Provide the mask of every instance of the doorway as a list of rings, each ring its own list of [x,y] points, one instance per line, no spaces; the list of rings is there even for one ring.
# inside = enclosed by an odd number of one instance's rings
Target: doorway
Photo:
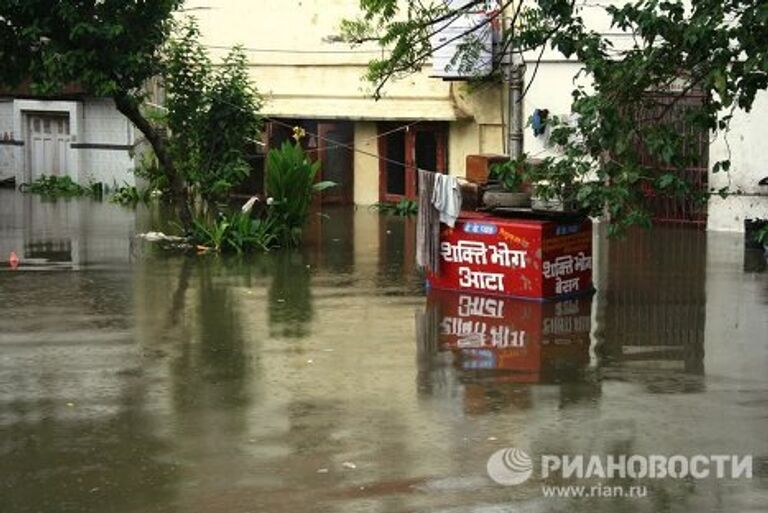
[[[302,128],[307,135],[301,139],[301,144],[307,155],[313,161],[321,161],[321,167],[316,180],[336,182],[337,186],[323,191],[320,197],[323,204],[352,205],[354,198],[354,159],[353,155],[354,135],[352,122],[288,119],[275,123],[268,123],[267,128],[268,149],[277,149],[286,141],[293,141],[293,127]]]
[[[30,182],[35,180],[44,175],[49,176],[64,176],[69,172],[68,167],[70,148],[70,121],[68,114],[45,114],[29,113],[27,117],[27,146],[28,178]]]
[[[354,186],[353,179],[353,168],[354,164],[353,151],[354,138],[352,124],[347,122],[336,122],[332,123],[318,123],[318,150],[321,167],[321,180],[336,182],[336,186],[322,192],[322,204],[330,204],[349,205],[353,203]]]
[[[447,123],[424,122],[415,125],[406,123],[379,123],[379,174],[379,196],[381,202],[394,202],[405,198],[416,200],[418,193],[418,170],[422,169],[447,174]]]

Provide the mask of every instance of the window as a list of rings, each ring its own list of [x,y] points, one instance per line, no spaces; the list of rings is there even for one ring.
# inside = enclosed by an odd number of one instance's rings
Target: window
[[[418,191],[418,169],[443,173],[447,173],[447,124],[441,123],[424,122],[415,124],[407,123],[383,123],[379,124],[380,186],[380,201],[398,201],[403,198],[417,199]]]

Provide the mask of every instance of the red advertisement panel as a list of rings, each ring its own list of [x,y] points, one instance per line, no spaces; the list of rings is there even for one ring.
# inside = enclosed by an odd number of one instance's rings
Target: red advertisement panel
[[[430,275],[428,279],[431,287],[439,289],[461,290],[488,294],[537,299],[565,297],[592,290],[592,230],[590,220],[567,223],[549,221],[501,218],[479,213],[464,213],[453,229],[443,225],[441,235],[439,275]]]

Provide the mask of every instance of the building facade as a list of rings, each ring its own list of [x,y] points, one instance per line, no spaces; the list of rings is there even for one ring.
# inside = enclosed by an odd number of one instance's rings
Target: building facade
[[[42,176],[66,176],[83,185],[98,182],[108,187],[134,182],[132,171],[135,165],[134,153],[139,133],[129,121],[117,111],[111,99],[88,97],[74,86],[68,88],[56,97],[41,97],[33,94],[24,86],[14,91],[0,92],[0,181],[14,180],[17,185],[29,183]]]
[[[359,16],[359,0],[305,0],[301,2],[229,0],[188,0],[184,11],[199,19],[204,44],[217,61],[236,45],[245,47],[253,81],[266,100],[263,110],[268,122],[263,141],[252,148],[254,172],[243,192],[262,192],[265,151],[291,137],[293,126],[303,127],[308,136],[302,141],[308,151],[322,161],[323,179],[337,181],[341,186],[324,193],[324,202],[363,205],[416,197],[418,168],[463,176],[467,155],[506,153],[507,90],[499,80],[469,87],[466,82],[437,79],[430,64],[417,73],[387,83],[379,100],[372,99],[373,86],[363,79],[370,60],[381,56],[381,49],[371,42],[352,48],[339,40],[341,20]],[[41,99],[28,94],[0,94],[0,180],[15,178],[21,184],[44,174],[67,174],[80,183],[99,181],[108,185],[134,182],[135,153],[141,134],[115,109],[111,100],[90,98],[73,91],[56,99]],[[686,172],[704,190],[728,187],[742,194],[710,200],[708,207],[650,199],[656,220],[689,223],[717,230],[742,230],[744,218],[768,217],[768,187],[757,185],[768,173],[765,157],[760,153],[759,139],[768,111],[768,95],[761,94],[750,114],[736,112],[730,134],[701,134],[702,165]],[[522,100],[523,120],[537,109],[547,109],[552,116],[569,116],[573,81],[581,65],[548,49],[538,67],[526,66],[525,83],[534,82]],[[632,43],[630,36],[614,32],[602,8],[609,0],[585,3],[580,14],[590,26],[611,37],[617,49]],[[535,136],[530,127],[525,127],[523,149],[532,158],[555,154],[545,135]],[[712,173],[712,164],[730,155],[732,173]]]
[[[379,47],[364,44],[353,48],[339,41],[340,21],[359,15],[358,0],[309,0],[298,3],[267,0],[259,3],[257,14],[252,3],[245,0],[189,0],[186,7],[200,20],[205,46],[221,57],[232,45],[243,44],[249,57],[254,82],[266,97],[265,115],[273,120],[265,146],[288,137],[290,125],[303,126],[309,135],[305,145],[324,162],[325,177],[343,184],[328,200],[364,205],[416,196],[416,169],[423,168],[463,176],[467,154],[505,154],[505,119],[507,96],[503,83],[491,83],[470,89],[465,82],[436,79],[431,64],[420,72],[386,84],[381,100],[372,99],[372,85],[363,80],[369,60],[382,56]],[[768,217],[768,188],[757,184],[768,172],[762,168],[755,138],[761,134],[762,112],[768,113],[768,97],[761,94],[751,114],[736,113],[731,134],[700,134],[701,164],[686,171],[686,176],[702,190],[718,189],[726,184],[741,194],[723,199],[716,197],[707,205],[661,198],[648,198],[656,221],[689,224],[716,230],[742,230],[745,217]],[[532,64],[526,68],[525,83],[536,80],[523,99],[523,119],[527,119],[536,109],[547,109],[551,115],[570,116],[571,91],[581,64],[548,49],[537,70]],[[602,0],[582,5],[580,14],[595,30],[610,36],[617,49],[633,43],[630,35],[616,33],[602,7],[612,1]],[[528,126],[524,134],[524,151],[535,158],[557,153],[548,143],[546,135],[536,137]],[[729,153],[733,161],[731,175],[712,173],[712,165]],[[692,94],[688,104],[705,100]]]
[[[308,134],[305,145],[323,161],[324,177],[342,185],[327,197],[327,201],[370,205],[379,201],[416,197],[416,168],[463,175],[465,155],[481,153],[502,153],[504,144],[502,86],[497,83],[470,92],[463,82],[450,82],[430,77],[431,68],[388,84],[380,101],[372,99],[372,87],[362,80],[369,61],[381,54],[376,45],[362,45],[354,48],[338,41],[340,21],[358,15],[357,0],[312,0],[301,2],[262,1],[255,5],[245,0],[188,0],[187,9],[199,19],[204,43],[218,59],[236,44],[244,45],[249,59],[253,81],[267,100],[262,112],[272,121],[265,142],[275,143],[286,137],[292,125],[302,126]]]

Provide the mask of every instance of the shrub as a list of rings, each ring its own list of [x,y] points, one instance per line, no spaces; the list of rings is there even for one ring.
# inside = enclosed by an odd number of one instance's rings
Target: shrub
[[[268,217],[260,218],[253,218],[250,212],[237,212],[230,214],[220,213],[218,217],[211,222],[204,219],[193,219],[192,236],[193,243],[210,248],[220,252],[233,252],[242,253],[258,249],[266,251],[275,246],[276,240],[273,220]]]
[[[374,204],[372,207],[385,214],[403,217],[409,217],[418,214],[418,204],[416,201],[404,198],[397,203],[391,202],[382,202]]]
[[[266,165],[266,188],[269,196],[267,214],[273,221],[278,242],[285,247],[299,244],[302,228],[308,216],[313,195],[336,185],[334,182],[326,181],[315,183],[315,179],[320,167],[320,162],[311,162],[299,143],[286,142],[278,149],[273,149],[268,153]]]
[[[168,93],[167,103],[168,111],[164,119],[169,132],[169,149],[178,169],[193,193],[207,203],[224,203],[231,189],[241,183],[251,172],[246,156],[246,148],[258,135],[262,120],[258,113],[263,100],[250,81],[246,55],[241,47],[233,48],[218,67],[214,65],[200,39],[200,30],[195,20],[191,18],[179,25],[167,48],[165,82]]]
[[[149,191],[140,191],[135,187],[126,183],[123,185],[113,190],[109,199],[110,202],[126,206],[134,206],[142,201],[146,202],[149,197]]]
[[[280,148],[270,151],[267,158],[266,184],[269,197],[265,207],[258,217],[252,211],[256,198],[251,198],[239,212],[220,211],[213,219],[203,217],[193,220],[191,238],[194,243],[222,252],[234,252],[241,253],[253,250],[268,250],[277,246],[288,247],[297,245],[300,241],[303,226],[306,221],[314,194],[335,185],[328,181],[315,183],[315,179],[320,166],[319,162],[311,162],[299,144],[287,142]]]
[[[43,175],[31,183],[27,184],[23,184],[18,188],[24,192],[29,192],[53,198],[64,197],[79,197],[88,196],[97,199],[101,198],[103,189],[101,183],[92,183],[87,186],[83,186],[75,182],[68,176],[49,176]]]

